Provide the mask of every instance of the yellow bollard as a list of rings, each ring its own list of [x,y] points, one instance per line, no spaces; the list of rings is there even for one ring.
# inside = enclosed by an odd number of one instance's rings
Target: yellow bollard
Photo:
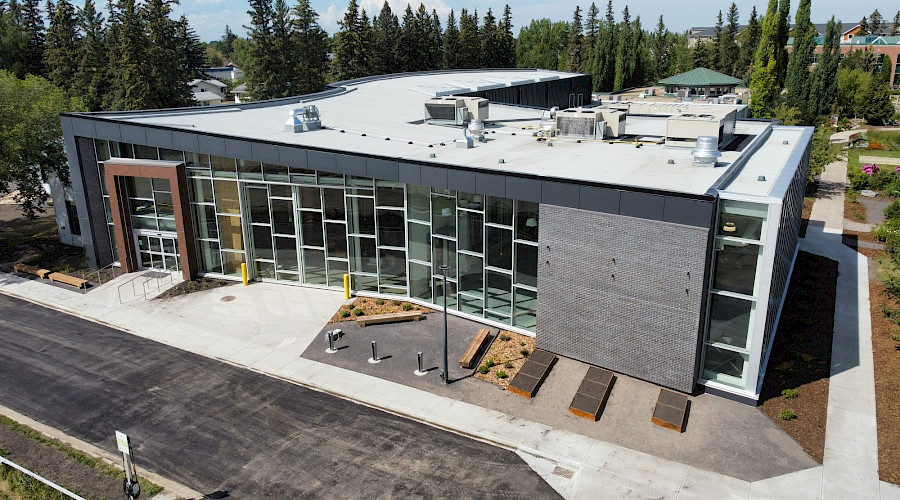
[[[350,279],[349,274],[344,274],[343,278],[344,286],[344,290],[345,300],[348,300],[350,297]]]
[[[248,285],[248,274],[247,267],[246,263],[241,263],[241,271],[242,275],[243,285],[246,286]]]

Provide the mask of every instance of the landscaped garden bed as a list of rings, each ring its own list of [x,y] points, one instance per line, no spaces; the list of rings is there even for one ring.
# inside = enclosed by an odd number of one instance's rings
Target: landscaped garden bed
[[[185,281],[179,283],[168,289],[153,300],[164,299],[182,296],[188,294],[195,292],[214,289],[235,284],[236,282],[228,280],[200,277],[193,280]]]
[[[824,451],[833,328],[838,265],[835,261],[801,251],[798,255],[769,361],[760,397],[760,409],[797,441],[810,456],[821,463],[823,459]]]
[[[394,299],[381,299],[362,297],[358,297],[350,304],[341,306],[337,312],[331,318],[329,323],[338,323],[344,321],[354,321],[360,316],[366,316],[395,313],[409,311],[420,311],[424,314],[433,313],[434,310],[405,301]]]
[[[497,385],[501,387],[506,388],[525,362],[527,356],[535,350],[535,338],[504,330],[499,333],[481,359],[481,363],[475,373],[475,377]]]

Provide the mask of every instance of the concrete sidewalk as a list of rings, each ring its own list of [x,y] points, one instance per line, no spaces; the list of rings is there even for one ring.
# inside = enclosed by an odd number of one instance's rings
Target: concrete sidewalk
[[[840,265],[824,465],[760,481],[748,482],[657,457],[411,387],[300,357],[343,300],[338,292],[271,284],[235,285],[165,301],[120,303],[110,292],[81,294],[14,276],[0,274],[0,292],[106,324],[143,337],[274,376],[515,451],[566,498],[596,498],[600,491],[607,498],[693,498],[788,499],[900,498],[900,488],[878,481],[877,443],[866,258],[842,245],[844,163],[833,163],[823,173],[824,196],[816,202],[802,249],[837,260]],[[125,276],[107,285],[111,291]]]

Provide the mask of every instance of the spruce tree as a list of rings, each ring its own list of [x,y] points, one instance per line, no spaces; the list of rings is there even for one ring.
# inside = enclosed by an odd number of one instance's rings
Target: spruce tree
[[[776,85],[779,90],[783,88],[787,69],[787,60],[788,54],[785,48],[790,35],[790,0],[779,0],[777,24],[777,35],[775,48],[777,75]]]
[[[498,60],[501,58],[499,53],[502,48],[498,29],[495,18],[490,7],[483,19],[483,23],[479,33],[479,44],[481,48],[481,61],[479,66],[483,68],[494,68],[499,67]]]
[[[440,47],[436,42],[432,35],[433,25],[430,13],[426,9],[423,3],[420,3],[415,16],[418,40],[419,51],[418,58],[418,70],[423,71],[437,68],[438,55]]]
[[[318,15],[307,0],[298,0],[298,4],[293,8],[293,18],[295,42],[294,46],[298,57],[295,63],[297,67],[297,76],[295,82],[295,90],[297,94],[307,94],[320,91],[325,87],[327,64],[327,34],[318,23]]]
[[[873,35],[877,35],[879,36],[883,34],[885,30],[885,25],[883,17],[876,8],[869,16],[869,27]]]
[[[631,59],[635,55],[630,52],[631,48],[631,39],[632,35],[629,11],[627,4],[623,12],[623,20],[619,26],[616,55],[614,67],[615,71],[614,74],[613,91],[619,91],[625,88],[630,76],[630,69],[633,64]]]
[[[595,51],[596,63],[595,90],[610,91],[614,89],[616,70],[616,46],[618,38],[618,33],[612,6],[612,1],[608,0],[605,16],[605,22],[598,36],[598,45]]]
[[[143,23],[146,27],[147,45],[144,51],[147,72],[145,78],[150,87],[146,105],[150,108],[164,108],[182,106],[190,102],[188,80],[178,49],[175,23],[170,19],[171,11],[170,5],[165,0],[147,0],[142,9]]]
[[[477,11],[473,14],[469,14],[466,9],[462,9],[460,15],[460,26],[458,40],[459,45],[458,58],[458,68],[464,69],[477,68],[481,60],[480,55],[479,33]]]
[[[585,20],[585,38],[584,36],[585,53],[587,53],[593,49],[596,43],[600,24],[599,15],[599,11],[595,3],[592,2],[587,12],[587,16]]]
[[[724,29],[720,46],[719,57],[720,72],[734,76],[739,75],[739,54],[736,40],[739,33],[739,16],[738,9],[735,3],[732,3],[727,14],[727,24]]]
[[[77,27],[78,22],[74,7],[66,0],[59,0],[54,9],[47,32],[45,52],[45,63],[48,70],[48,78],[53,84],[71,94],[76,82],[76,75],[78,71],[79,54],[81,39]],[[48,1],[48,13],[51,5]]]
[[[430,29],[427,34],[429,40],[428,49],[428,69],[435,70],[442,68],[443,54],[443,49],[442,30],[440,20],[436,10],[433,9],[430,18]]]
[[[779,29],[778,0],[770,0],[762,28],[760,41],[754,59],[752,74],[750,84],[751,98],[750,109],[753,116],[759,118],[771,116],[774,110],[775,100],[778,93],[778,37]]]
[[[516,40],[513,34],[512,27],[511,7],[507,3],[504,8],[503,16],[498,26],[500,44],[501,48],[498,59],[498,67],[505,68],[512,68],[516,66]]]
[[[890,36],[897,36],[900,32],[900,9],[894,16],[889,35]]]
[[[810,19],[811,0],[800,0],[796,17],[793,49],[789,58],[785,85],[787,90],[787,106],[799,109],[805,122],[810,123],[817,113],[809,105],[809,99],[811,76],[809,68],[814,52],[817,32]]]
[[[719,10],[713,38],[711,42],[711,50],[712,52],[711,63],[708,67],[711,69],[718,71],[723,71],[721,64],[721,61],[724,56],[722,53],[723,20],[722,12],[723,11]]]
[[[83,36],[77,57],[78,66],[74,84],[77,93],[81,96],[88,111],[97,111],[101,109],[104,96],[108,93],[109,89],[107,74],[107,62],[104,52],[104,30],[102,14],[96,10],[93,0],[85,0],[85,6],[79,10],[78,23]]]
[[[305,56],[297,52],[294,44],[295,40],[290,10],[287,5],[285,0],[274,0],[272,12],[272,31],[270,45],[267,49],[272,52],[272,56],[276,71],[272,79],[271,98],[287,97],[298,94],[296,82],[298,66],[294,60]]]
[[[745,83],[749,83],[751,70],[753,63],[755,52],[761,33],[761,28],[757,16],[756,7],[754,6],[749,17],[747,26],[740,35],[741,40],[740,45],[740,57],[738,65],[738,69],[735,76],[742,79]]]
[[[834,102],[837,88],[837,71],[840,61],[840,51],[841,23],[836,23],[833,16],[827,24],[821,55],[813,73],[812,82],[809,98],[809,108],[811,115],[814,111],[816,116],[825,114],[829,112]]]
[[[862,36],[870,34],[870,27],[868,21],[867,16],[863,16],[861,20],[858,24],[859,24],[859,36]]]
[[[388,74],[400,71],[398,60],[398,41],[400,37],[399,21],[391,9],[389,3],[385,0],[379,15],[373,19],[373,34],[374,70],[376,74]]]
[[[443,36],[443,48],[442,46],[443,69],[455,69],[459,67],[459,61],[458,57],[459,47],[459,30],[456,23],[455,14],[452,9],[448,16],[447,24]]]
[[[142,21],[134,0],[121,0],[121,24],[119,28],[120,60],[115,72],[119,83],[116,94],[115,109],[129,110],[151,109],[150,82],[146,53],[147,42]]]
[[[656,80],[669,76],[670,46],[669,37],[669,33],[665,25],[662,14],[660,15],[657,26],[652,38],[654,73]]]
[[[400,34],[398,46],[398,61],[403,72],[420,71],[425,69],[423,53],[425,49],[424,43],[424,32],[419,20],[414,13],[410,4],[407,4],[400,30]]]
[[[645,33],[642,27],[640,16],[637,16],[631,26],[631,46],[630,51],[631,57],[629,61],[627,87],[634,87],[644,85],[645,81],[647,65],[649,58],[645,41]]]
[[[584,55],[582,51],[583,41],[583,27],[580,6],[576,6],[569,32],[568,48],[567,71],[574,72],[582,71],[584,64]]]
[[[340,22],[340,29],[335,36],[333,48],[334,60],[332,61],[334,77],[338,80],[344,80],[362,77],[368,74],[366,51],[370,48],[365,45],[366,41],[366,35],[356,0],[350,0],[347,11]]]
[[[273,49],[273,6],[271,0],[249,0],[250,9],[247,13],[250,15],[249,38],[251,43],[250,48],[252,64],[245,69],[248,90],[253,98],[261,100],[274,98],[277,91],[276,72],[280,70],[276,55]]]
[[[39,5],[39,0],[22,0],[19,11],[19,28],[22,34],[24,44],[21,48],[21,53],[18,59],[21,66],[23,74],[45,75],[44,57],[45,35],[45,27]]]

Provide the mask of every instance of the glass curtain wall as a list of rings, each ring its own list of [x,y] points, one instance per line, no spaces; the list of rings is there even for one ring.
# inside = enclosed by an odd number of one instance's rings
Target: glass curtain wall
[[[762,257],[767,209],[766,205],[727,200],[722,200],[717,229],[713,281],[710,294],[709,317],[704,349],[703,378],[741,389],[745,389],[751,336],[754,326],[755,311],[758,306],[757,281],[759,263]]]
[[[441,306],[446,292],[448,308],[533,332],[536,326],[537,278],[538,204],[399,183],[192,153],[158,150],[158,158],[186,161],[200,272],[205,274],[241,277],[241,263],[247,262],[258,279],[342,288],[344,274],[350,274],[352,290],[412,298]],[[97,141],[107,148],[129,151],[130,146]],[[152,148],[141,148],[140,155],[149,156]],[[445,278],[440,266],[447,265]]]

